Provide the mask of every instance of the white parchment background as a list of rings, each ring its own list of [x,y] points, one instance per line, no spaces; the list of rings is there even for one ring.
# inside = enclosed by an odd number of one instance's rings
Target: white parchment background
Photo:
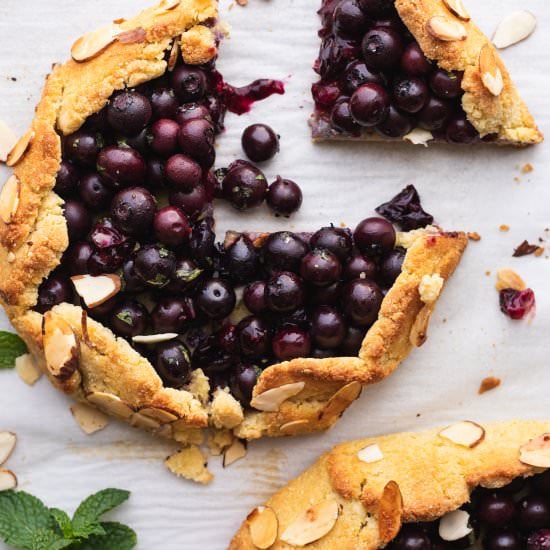
[[[48,505],[73,510],[81,498],[108,485],[132,490],[131,500],[114,516],[137,529],[140,550],[223,549],[249,509],[266,498],[338,441],[387,432],[422,428],[465,418],[483,420],[517,417],[549,417],[550,364],[550,262],[544,258],[511,258],[512,248],[526,238],[535,243],[550,224],[550,173],[548,144],[526,150],[365,145],[311,145],[306,122],[311,106],[309,89],[313,76],[311,66],[317,51],[318,0],[251,0],[247,8],[232,7],[224,0],[221,7],[232,27],[232,36],[222,46],[219,66],[229,81],[240,85],[262,76],[282,78],[287,82],[287,94],[268,100],[243,117],[228,115],[228,130],[219,143],[219,166],[241,155],[239,138],[243,127],[254,121],[270,123],[282,136],[282,152],[265,170],[270,180],[279,173],[300,183],[305,193],[304,209],[289,222],[278,221],[264,210],[238,216],[221,206],[218,210],[218,228],[316,228],[329,222],[354,224],[373,213],[372,208],[392,196],[408,183],[415,183],[426,207],[446,228],[479,231],[483,241],[471,244],[455,277],[450,282],[433,319],[427,345],[414,353],[391,378],[367,390],[330,433],[291,440],[268,440],[252,444],[247,457],[224,472],[216,458],[210,461],[217,478],[207,489],[175,478],[161,464],[170,447],[116,422],[94,437],[84,436],[69,414],[69,402],[43,379],[33,388],[26,387],[13,372],[0,372],[0,429],[14,430],[20,439],[8,466],[19,475],[20,487],[42,497]],[[52,63],[66,58],[74,38],[116,17],[127,16],[148,5],[148,0],[0,0],[0,117],[20,133],[28,127],[44,81]],[[503,15],[520,8],[530,9],[538,16],[539,28],[528,41],[502,52],[504,59],[544,132],[550,133],[550,9],[544,0],[467,0],[466,4],[479,24],[490,35]],[[494,270],[503,267],[514,267],[536,291],[538,310],[534,323],[513,323],[499,313],[494,283]],[[481,379],[489,374],[502,377],[502,387],[481,397],[476,394]],[[530,175],[521,174],[518,167],[530,161],[536,169]],[[511,225],[508,233],[498,232],[501,224]]]

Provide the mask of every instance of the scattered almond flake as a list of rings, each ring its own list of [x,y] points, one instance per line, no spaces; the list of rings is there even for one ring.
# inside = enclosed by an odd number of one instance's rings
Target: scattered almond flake
[[[18,140],[16,135],[7,125],[4,121],[0,120],[0,162],[4,163],[8,160],[8,156],[15,146]]]
[[[153,431],[157,431],[161,426],[161,422],[155,419],[148,416],[144,415],[139,412],[136,412],[131,415],[129,422],[131,426],[146,430]]]
[[[470,21],[470,16],[468,12],[462,2],[462,0],[443,0],[445,5],[453,15],[464,21]]]
[[[122,418],[127,420],[131,418],[135,411],[124,401],[119,396],[104,392],[92,392],[86,396],[87,401],[98,407],[101,410],[117,417]]]
[[[525,163],[521,168],[521,172],[524,174],[530,173],[534,171],[534,168],[532,164],[528,163]]]
[[[485,439],[485,429],[477,423],[470,421],[463,421],[445,428],[439,432],[439,436],[461,446],[469,448],[473,448],[480,444]]]
[[[162,333],[164,334],[138,335],[131,338],[134,343],[147,344],[153,344],[160,343],[172,340],[180,336],[176,333]]]
[[[138,413],[143,416],[156,420],[162,424],[166,424],[171,423],[177,421],[181,417],[174,411],[168,410],[164,408],[161,408],[153,406],[144,406],[139,409]]]
[[[398,484],[393,480],[388,482],[384,488],[378,507],[378,528],[380,540],[386,545],[396,537],[402,525],[403,503],[403,498]]]
[[[7,431],[2,431],[4,432],[0,432],[0,466],[4,464],[8,459],[16,446],[17,438],[15,433]]]
[[[74,418],[80,427],[85,433],[90,435],[101,430],[106,427],[109,421],[109,417],[105,414],[94,407],[83,403],[77,403],[69,407]]]
[[[15,474],[10,470],[4,469],[0,469],[0,492],[3,491],[15,489],[17,486],[17,478]]]
[[[502,224],[499,226],[499,230],[502,232],[508,232],[510,230],[510,226],[506,224]]]
[[[147,35],[145,29],[140,27],[130,30],[124,31],[116,35],[116,39],[123,44],[127,44],[142,43],[146,41]]]
[[[444,41],[461,41],[466,39],[468,35],[466,29],[463,24],[455,20],[445,16],[434,16],[429,19],[426,26],[428,33],[435,38]]]
[[[78,295],[81,297],[88,308],[94,308],[104,303],[117,294],[122,289],[122,283],[120,277],[115,274],[106,274],[97,276],[89,275],[79,275],[71,277],[72,282]]]
[[[502,72],[499,66],[499,62],[496,54],[493,48],[490,44],[485,44],[480,51],[479,60],[479,68],[482,82],[486,89],[497,98],[502,93],[504,86],[504,82]]]
[[[15,174],[11,175],[2,188],[0,192],[0,218],[5,224],[10,224],[18,208],[20,199],[20,184],[19,180]]]
[[[438,273],[430,275],[424,275],[421,280],[419,286],[419,292],[421,300],[426,304],[430,304],[435,302],[439,296],[444,284],[444,280]]]
[[[196,446],[189,446],[177,452],[166,459],[165,464],[170,471],[176,475],[202,484],[208,484],[213,480],[213,476],[207,468],[207,461],[205,456],[201,450]]]
[[[534,31],[537,25],[537,21],[535,17],[531,12],[525,10],[515,12],[505,17],[498,25],[492,39],[493,44],[498,48],[501,49],[511,46],[529,37]]]
[[[6,163],[8,167],[13,167],[19,162],[26,152],[31,143],[35,136],[35,132],[31,129],[30,129],[19,139],[10,152]]]
[[[235,439],[231,445],[224,450],[223,457],[223,466],[224,468],[228,467],[235,462],[245,457],[247,453],[246,441],[245,443],[239,439]]]
[[[234,436],[231,430],[214,430],[208,435],[207,442],[209,451],[212,456],[220,456],[226,448],[230,446],[233,442]]]
[[[403,140],[408,141],[415,145],[422,145],[428,148],[428,142],[434,139],[433,134],[426,130],[420,128],[416,128],[403,137]]]
[[[444,541],[453,542],[461,539],[470,534],[474,530],[469,526],[470,515],[465,510],[455,510],[443,516],[439,522],[439,535]]]
[[[286,527],[280,538],[281,541],[291,545],[302,546],[309,544],[320,539],[330,532],[336,523],[340,512],[338,504],[335,499],[329,498],[307,509]]]
[[[529,244],[527,240],[524,240],[518,247],[514,249],[513,257],[520,257],[533,254],[539,249],[538,245]]]
[[[69,324],[64,319],[54,315],[49,311],[44,316],[42,331],[43,331],[43,343],[46,366],[52,377],[60,381],[64,382],[70,379],[77,371],[79,360],[79,345],[74,332]]]
[[[115,24],[109,24],[97,30],[86,34],[77,40],[73,45],[71,49],[71,55],[74,61],[79,62],[83,62],[93,58],[98,55],[114,42],[118,33],[119,34],[121,30],[119,26]]]
[[[481,382],[478,392],[479,396],[498,387],[501,385],[501,379],[497,377],[491,376],[483,379]]]
[[[481,236],[479,233],[475,232],[469,232],[468,235],[469,240],[477,242],[481,240]]]
[[[261,506],[254,509],[247,517],[247,523],[249,530],[251,540],[255,547],[261,550],[265,550],[271,547],[274,543],[277,537],[279,524],[278,519],[272,508],[265,506]]]
[[[538,437],[530,440],[529,442],[520,447],[520,461],[525,464],[536,467],[545,468],[550,468],[550,433],[545,433]]]
[[[359,396],[362,390],[362,385],[357,381],[352,381],[338,389],[329,399],[318,416],[319,422],[326,418],[331,419],[339,417]]]
[[[307,419],[300,419],[298,420],[290,421],[280,426],[279,430],[283,433],[288,434],[293,434],[297,433],[296,429],[304,428],[309,425],[310,421]]]
[[[515,271],[506,268],[498,270],[497,274],[497,278],[496,287],[497,291],[501,291],[505,289],[512,289],[518,291],[526,290],[527,286],[523,280]]]
[[[15,365],[15,370],[23,382],[30,386],[34,385],[39,380],[42,375],[42,371],[33,359],[32,355],[27,353],[16,358]]]
[[[372,444],[358,451],[357,456],[362,462],[369,463],[373,463],[383,460],[384,456],[378,444]]]
[[[270,389],[254,397],[251,401],[250,405],[255,409],[266,412],[274,412],[278,411],[283,402],[300,393],[305,388],[305,381],[287,384],[282,386]]]

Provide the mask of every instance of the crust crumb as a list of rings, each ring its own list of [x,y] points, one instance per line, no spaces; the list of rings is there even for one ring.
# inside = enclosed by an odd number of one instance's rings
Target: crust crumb
[[[195,446],[190,446],[177,452],[166,459],[165,464],[170,471],[178,476],[203,484],[208,484],[213,480],[213,476],[207,468],[207,461],[205,456],[201,450]]]
[[[526,174],[530,173],[534,171],[534,168],[532,164],[528,163],[525,163],[521,168],[521,173]]]
[[[481,240],[481,236],[479,233],[475,232],[469,232],[468,235],[469,240],[477,242]]]
[[[501,385],[501,379],[497,377],[491,376],[483,379],[481,382],[478,392],[479,396],[498,387]]]
[[[502,232],[508,232],[510,230],[510,226],[506,224],[502,224],[499,226],[499,230]]]

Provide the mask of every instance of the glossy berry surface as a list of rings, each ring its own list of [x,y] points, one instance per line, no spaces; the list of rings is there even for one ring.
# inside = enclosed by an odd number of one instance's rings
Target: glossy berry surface
[[[150,149],[157,155],[166,158],[176,153],[179,145],[178,140],[178,135],[180,127],[178,123],[169,119],[160,119],[155,122],[151,128],[148,141]]]
[[[54,189],[55,192],[64,198],[70,197],[76,189],[80,179],[80,171],[74,164],[68,161],[62,161],[60,165],[59,171],[56,177],[56,183]]]
[[[135,259],[134,268],[137,275],[147,286],[154,288],[161,288],[167,285],[170,281],[174,274],[176,262],[174,253],[161,245],[147,245],[139,250],[136,254]]]
[[[222,262],[224,273],[233,280],[242,284],[249,281],[254,278],[258,271],[259,265],[259,255],[251,240],[247,237],[241,234],[237,239],[230,247],[226,249]]]
[[[382,302],[383,296],[379,287],[372,281],[365,279],[357,279],[347,284],[343,291],[343,308],[346,315],[351,322],[358,326],[370,326],[376,319]]]
[[[173,71],[172,76],[172,87],[178,99],[183,103],[198,101],[203,97],[206,90],[206,76],[202,70],[198,68],[190,66],[180,66]]]
[[[352,117],[359,125],[368,127],[377,125],[387,116],[390,104],[389,94],[380,84],[364,84],[355,91],[350,100],[349,106]]]
[[[331,284],[339,280],[342,272],[342,268],[341,263],[337,256],[328,250],[320,248],[317,248],[305,255],[301,263],[300,274],[304,280],[315,285],[323,286]]]
[[[98,173],[88,173],[80,179],[78,186],[78,193],[84,205],[93,210],[102,210],[108,207],[113,195],[112,189],[106,185]]]
[[[191,373],[191,364],[189,351],[184,344],[178,341],[169,341],[158,345],[155,351],[155,358],[154,365],[158,374],[169,387],[179,388],[189,382]]]
[[[149,320],[146,308],[140,302],[133,300],[126,300],[115,308],[111,314],[110,323],[111,327],[118,336],[129,337],[145,334]]]
[[[284,179],[279,176],[269,187],[266,196],[266,201],[268,206],[276,215],[288,217],[300,209],[303,198],[302,192],[299,186],[293,181],[288,179]]]
[[[123,91],[115,96],[109,103],[107,109],[107,119],[111,128],[117,133],[129,136],[134,136],[144,129],[151,118],[152,114],[152,108],[148,99],[140,93],[133,91]]]
[[[168,159],[164,167],[165,176],[168,182],[175,190],[189,193],[201,183],[203,174],[201,166],[194,160],[188,156],[183,154],[176,154]]]
[[[238,340],[241,352],[246,358],[253,359],[260,359],[269,353],[270,342],[271,336],[269,327],[265,321],[259,317],[254,316],[250,316],[245,318],[238,324],[237,329]]]
[[[231,313],[236,304],[236,298],[234,290],[230,284],[223,280],[219,279],[209,279],[200,285],[196,297],[196,304],[199,310],[210,319],[222,319]]]
[[[478,504],[478,518],[485,524],[494,527],[501,527],[510,524],[514,519],[516,515],[516,506],[512,496],[500,493],[487,493],[482,498]]]
[[[393,96],[397,107],[402,110],[408,113],[416,113],[424,107],[429,98],[429,90],[424,80],[417,77],[410,77],[406,78],[402,78],[396,81],[393,88]]]
[[[351,232],[343,228],[331,226],[329,227],[323,227],[312,235],[310,242],[311,247],[314,248],[326,249],[337,257],[341,261],[346,260],[350,254],[353,246]]]
[[[315,345],[322,349],[334,349],[339,347],[343,342],[346,335],[347,327],[344,318],[336,308],[328,306],[321,306],[313,312],[311,319],[311,332]]]
[[[300,357],[306,357],[310,354],[311,348],[311,339],[307,332],[293,328],[282,330],[274,335],[272,342],[273,353],[276,358],[281,361],[288,361]]]
[[[178,141],[182,152],[197,161],[203,169],[208,169],[214,164],[216,156],[214,146],[215,131],[213,125],[205,119],[198,118],[189,120],[180,125],[180,129],[178,133]]]
[[[308,245],[297,235],[291,232],[285,231],[273,233],[269,236],[263,248],[264,262],[269,271],[293,271],[298,272],[300,267],[301,261],[308,251]]]
[[[155,212],[153,226],[157,240],[172,247],[178,247],[184,244],[188,243],[192,230],[187,217],[181,209],[173,206],[167,206]]]
[[[265,281],[254,281],[246,286],[243,293],[243,300],[245,305],[250,312],[254,314],[261,314],[265,312],[267,308],[265,297],[265,291],[266,285]]]
[[[110,146],[101,150],[97,158],[97,170],[104,180],[114,188],[132,185],[140,185],[145,181],[146,171],[146,165],[142,156],[134,149],[127,147],[122,147]]]
[[[275,313],[285,313],[293,311],[302,306],[305,300],[305,294],[303,282],[299,276],[292,272],[281,272],[272,276],[267,282],[265,292],[265,299],[268,309]]]
[[[235,208],[239,210],[246,210],[260,205],[264,200],[266,196],[268,187],[265,176],[258,168],[245,161],[237,161],[230,166],[222,182],[222,187],[223,197]]]
[[[263,124],[253,124],[245,129],[242,135],[241,141],[244,152],[251,161],[256,162],[263,162],[271,159],[279,152],[279,138],[270,126]]]
[[[386,27],[379,27],[373,29],[366,34],[362,42],[362,49],[363,57],[367,66],[371,70],[389,69],[399,63],[403,50],[403,43],[399,34],[393,29]]]
[[[70,241],[76,241],[84,238],[91,229],[92,219],[88,210],[81,203],[74,200],[69,200],[64,203],[63,210],[67,225],[67,229]]]
[[[196,317],[193,303],[190,299],[166,297],[160,300],[151,313],[151,322],[155,333],[176,333],[181,334]]]
[[[74,293],[71,281],[61,276],[51,275],[49,278],[42,282],[38,290],[38,300],[35,309],[40,313],[44,313],[56,305],[65,302],[72,303]]]
[[[382,218],[367,218],[358,224],[355,230],[354,235],[355,243],[359,250],[368,256],[372,255],[374,256],[391,251],[395,245],[396,233],[391,223]]]
[[[101,134],[94,132],[89,132],[81,130],[65,138],[63,151],[65,156],[70,160],[74,161],[78,165],[82,167],[92,168],[95,166],[98,155],[104,144],[104,140]]]
[[[115,224],[126,234],[136,236],[147,234],[150,230],[155,216],[156,208],[156,202],[154,197],[147,189],[140,187],[129,187],[117,193],[112,200],[110,209],[112,218]]]

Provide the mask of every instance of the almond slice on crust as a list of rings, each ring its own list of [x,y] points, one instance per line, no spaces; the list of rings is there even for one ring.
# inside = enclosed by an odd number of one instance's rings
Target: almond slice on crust
[[[130,417],[129,422],[131,426],[146,430],[151,430],[155,431],[161,428],[161,423],[157,420],[151,417],[136,412]]]
[[[114,42],[121,30],[119,26],[115,24],[109,24],[87,34],[77,39],[71,48],[71,55],[74,61],[79,62],[83,62],[93,58],[98,55]]]
[[[16,358],[15,365],[15,370],[23,382],[30,386],[34,385],[39,380],[43,373],[34,360],[31,354],[24,354]]]
[[[433,135],[430,131],[419,128],[415,128],[410,132],[404,136],[403,135],[403,140],[411,143],[414,145],[422,145],[426,147],[428,146],[428,142],[434,139]]]
[[[270,389],[254,397],[251,401],[250,405],[255,409],[266,412],[274,412],[278,411],[282,403],[292,397],[300,393],[305,388],[305,382],[301,381],[284,385]]]
[[[156,14],[161,14],[174,9],[180,5],[181,1],[182,0],[162,0],[159,5],[155,11]]]
[[[136,343],[145,344],[153,344],[160,343],[172,340],[180,336],[176,333],[162,333],[164,334],[143,335],[139,335],[132,337],[132,341]]]
[[[288,434],[294,434],[296,429],[299,429],[300,427],[304,427],[311,422],[307,419],[297,419],[299,420],[290,421],[282,425],[281,425],[279,429],[281,433]]]
[[[254,509],[247,517],[247,523],[249,530],[251,540],[255,547],[261,550],[265,550],[271,547],[274,543],[277,537],[279,524],[278,519],[273,509],[267,506],[261,506]]]
[[[290,524],[281,535],[280,540],[289,544],[299,546],[304,546],[320,539],[329,533],[335,525],[341,509],[335,499],[329,498],[307,509]]]
[[[359,460],[368,464],[377,462],[383,460],[384,456],[378,444],[372,444],[358,451],[357,456]]]
[[[11,175],[2,188],[0,192],[0,218],[5,224],[10,224],[18,208],[20,199],[20,184],[19,180],[15,174]]]
[[[170,411],[156,407],[146,407],[140,408],[138,412],[142,415],[153,419],[163,424],[167,424],[176,421],[181,417]]]
[[[469,525],[470,515],[465,511],[460,509],[448,513],[440,519],[438,528],[440,537],[444,540],[450,542],[459,540],[470,534],[474,530]]]
[[[80,427],[86,434],[90,435],[99,431],[106,427],[109,421],[109,417],[98,409],[84,403],[77,403],[69,407],[74,418]]]
[[[455,20],[445,16],[434,16],[427,21],[426,28],[427,32],[434,38],[444,41],[462,41],[466,39],[468,35],[467,31],[463,24]]]
[[[223,467],[225,468],[229,466],[235,462],[245,457],[247,453],[247,451],[245,443],[239,439],[235,439],[224,451],[223,456]]]
[[[471,421],[464,421],[452,425],[441,430],[438,435],[443,438],[461,446],[469,448],[473,448],[480,444],[485,439],[485,429],[480,425]]]
[[[12,149],[9,154],[6,162],[7,166],[12,167],[16,165],[21,159],[23,157],[35,136],[35,132],[31,129],[30,129],[19,139]]]
[[[0,120],[0,162],[5,163],[8,159],[9,154],[13,149],[17,143],[17,137],[15,133],[9,127],[4,121]]]
[[[117,396],[109,393],[97,391],[99,392],[92,392],[86,396],[87,401],[98,407],[101,410],[120,418],[129,419],[134,413],[134,411],[130,405]]]
[[[403,502],[402,494],[398,485],[395,481],[389,481],[384,488],[382,495],[379,502],[378,511],[378,520],[379,536],[381,541],[386,544],[393,540],[397,536],[402,524]]]
[[[525,464],[536,467],[543,468],[550,468],[550,433],[545,433],[540,436],[530,440],[530,441],[520,447],[520,461]]]
[[[118,33],[116,36],[116,40],[123,44],[127,44],[142,43],[146,41],[147,35],[146,31],[142,27],[139,27]]]
[[[501,70],[499,66],[497,57],[492,46],[489,44],[485,44],[480,52],[479,59],[479,68],[482,82],[485,88],[493,95],[497,97],[501,94],[504,88],[504,82]]]
[[[510,269],[504,268],[506,269],[500,269],[497,273],[497,281],[495,286],[498,292],[499,291],[509,288],[518,291],[526,290],[527,286],[523,280],[516,272]]]
[[[492,41],[497,48],[502,49],[515,44],[529,37],[534,31],[537,25],[536,17],[530,11],[524,10],[515,12],[505,17],[498,25],[493,36]]]
[[[71,277],[74,286],[77,293],[83,300],[87,307],[92,308],[96,307],[104,303],[114,296],[120,291],[122,286],[120,277],[115,274],[109,274],[96,276],[88,275],[79,275]]]
[[[18,483],[16,475],[10,470],[4,469],[0,469],[0,492],[8,490],[16,489]]]
[[[0,432],[0,466],[6,462],[15,448],[17,439],[15,433],[7,431],[2,431],[4,432]]]
[[[319,415],[319,421],[326,417],[333,418],[342,414],[359,396],[362,390],[362,385],[356,380],[345,385],[332,395],[322,410]]]
[[[443,0],[443,2],[449,11],[455,16],[464,21],[469,21],[471,18],[468,12],[462,2],[462,0]]]
[[[60,381],[68,381],[77,370],[79,362],[79,345],[75,333],[69,324],[58,316],[54,316],[51,312],[47,312],[44,316],[43,323],[43,342],[46,366],[51,375],[56,379]]]

